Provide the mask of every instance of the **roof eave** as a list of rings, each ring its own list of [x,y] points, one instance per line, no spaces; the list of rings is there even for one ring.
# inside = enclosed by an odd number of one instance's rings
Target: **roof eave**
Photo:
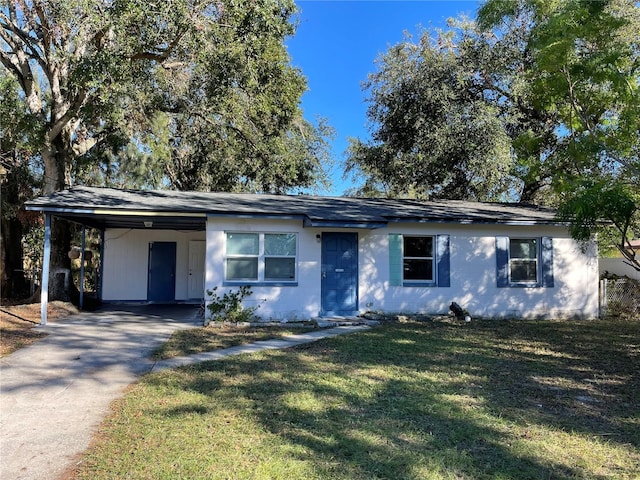
[[[542,219],[538,220],[484,219],[458,218],[420,218],[413,217],[409,218],[389,218],[388,223],[424,223],[447,224],[453,224],[470,225],[474,224],[483,225],[495,225],[518,226],[539,226],[543,225],[548,226],[560,226],[565,227],[569,225],[569,223],[555,220],[546,220]]]
[[[377,229],[386,227],[389,223],[385,221],[364,221],[344,220],[346,221],[338,220],[331,220],[313,219],[306,217],[302,225],[306,228],[341,228],[364,229]]]

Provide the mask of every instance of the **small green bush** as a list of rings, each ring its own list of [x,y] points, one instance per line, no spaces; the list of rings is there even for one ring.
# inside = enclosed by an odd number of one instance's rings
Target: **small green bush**
[[[244,299],[253,293],[249,285],[243,285],[236,291],[229,291],[221,296],[216,293],[218,286],[214,287],[213,290],[206,290],[211,300],[207,306],[210,313],[210,317],[207,324],[211,321],[218,322],[226,321],[235,323],[242,322],[249,322],[253,317],[255,312],[259,306],[248,307],[244,307],[242,303]]]

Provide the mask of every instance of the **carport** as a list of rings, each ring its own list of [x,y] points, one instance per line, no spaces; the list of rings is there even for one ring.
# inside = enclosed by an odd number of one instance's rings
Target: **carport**
[[[105,230],[119,228],[135,230],[160,230],[205,231],[207,216],[201,203],[194,200],[193,195],[188,199],[175,192],[168,195],[158,191],[140,192],[121,190],[76,187],[27,202],[26,209],[32,211],[41,211],[44,215],[44,250],[42,270],[41,295],[41,324],[46,326],[48,300],[49,280],[51,269],[51,218],[61,219],[81,226],[80,289],[80,308],[83,309],[84,295],[85,255],[86,227],[93,228],[99,231],[101,235],[100,269],[102,269]]]

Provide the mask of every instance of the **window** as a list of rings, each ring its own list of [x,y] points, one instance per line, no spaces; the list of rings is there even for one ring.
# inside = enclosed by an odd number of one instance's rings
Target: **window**
[[[227,233],[227,240],[226,280],[258,280],[259,241],[259,235],[251,233]]]
[[[225,280],[232,282],[296,282],[297,248],[297,235],[293,233],[243,233],[229,232],[226,236],[226,265]]]
[[[434,278],[434,257],[433,253],[434,239],[432,236],[421,237],[413,236],[404,236],[403,241],[403,281],[422,281],[433,282]]]
[[[538,239],[511,239],[509,246],[509,271],[511,283],[537,283],[538,279]]]
[[[264,241],[265,280],[278,280],[291,281],[295,280],[296,252],[297,239],[295,234],[264,234]]]
[[[513,238],[500,236],[496,238],[497,287],[554,287],[553,270],[553,243],[551,237],[525,238]]]
[[[389,286],[419,287],[450,287],[450,242],[449,235],[436,235],[428,236],[406,235],[392,233],[388,234],[389,247]]]

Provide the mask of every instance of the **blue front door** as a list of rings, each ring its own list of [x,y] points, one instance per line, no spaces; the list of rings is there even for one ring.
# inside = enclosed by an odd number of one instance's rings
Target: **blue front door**
[[[148,301],[159,302],[171,302],[175,301],[175,281],[176,259],[176,242],[151,242],[149,246],[148,298]]]
[[[322,233],[322,269],[321,292],[322,310],[321,315],[353,315],[358,313],[358,238],[356,233]]]

